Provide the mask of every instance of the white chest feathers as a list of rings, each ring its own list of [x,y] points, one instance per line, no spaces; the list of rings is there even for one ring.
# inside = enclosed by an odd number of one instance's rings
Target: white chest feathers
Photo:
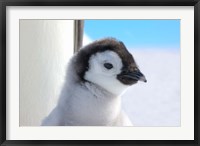
[[[45,126],[131,126],[131,123],[127,117],[126,117],[121,110],[121,101],[120,97],[116,97],[100,87],[90,83],[85,83],[84,85],[76,86],[70,86],[73,87],[69,90],[64,90],[62,94],[59,102],[55,109],[51,112],[49,116],[43,121],[42,125]]]

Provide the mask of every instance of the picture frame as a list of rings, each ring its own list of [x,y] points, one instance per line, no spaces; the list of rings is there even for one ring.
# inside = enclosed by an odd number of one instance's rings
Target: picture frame
[[[200,128],[199,121],[199,113],[200,108],[198,106],[200,103],[198,99],[199,93],[198,94],[199,86],[199,80],[198,75],[199,71],[199,58],[198,60],[200,45],[199,46],[200,38],[199,39],[200,32],[199,25],[200,27],[200,18],[199,20],[200,12],[200,4],[199,0],[161,0],[163,1],[155,0],[122,0],[124,1],[117,0],[113,1],[99,0],[95,1],[89,0],[32,0],[14,0],[16,1],[8,0],[2,0],[0,3],[0,11],[1,9],[0,18],[0,34],[0,44],[1,48],[0,57],[0,65],[1,73],[0,82],[1,86],[0,93],[0,142],[1,146],[5,145],[45,145],[53,145],[57,146],[66,145],[106,145],[110,144],[119,145],[139,145],[143,146],[150,145],[159,145],[163,146],[168,145],[184,146],[197,145],[200,143],[199,136],[198,138]],[[8,110],[6,107],[6,95],[8,94],[6,90],[6,73],[7,75],[6,66],[6,7],[9,6],[194,6],[194,140],[114,140],[60,140],[6,140],[6,126],[8,121],[6,121],[6,111]]]

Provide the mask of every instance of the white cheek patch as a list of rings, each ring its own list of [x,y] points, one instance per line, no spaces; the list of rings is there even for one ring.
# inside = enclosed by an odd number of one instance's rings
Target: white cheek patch
[[[121,72],[122,64],[121,58],[114,52],[110,51],[104,51],[106,52],[97,53],[94,55],[92,55],[89,61],[89,68],[95,72],[97,72],[101,74],[103,74],[103,72],[108,76],[113,74],[113,75],[117,74]],[[104,67],[104,63],[111,63],[113,66],[113,68],[109,70],[108,69]]]
[[[85,74],[84,78],[89,81],[98,85],[110,92],[116,95],[118,95],[122,93],[128,86],[123,84],[117,79],[117,75],[121,72],[121,68],[123,67],[122,61],[118,54],[112,51],[107,51],[103,52],[97,53],[91,56],[89,62],[89,69]],[[113,67],[112,69],[107,69],[104,67],[104,63],[110,63],[114,66]]]

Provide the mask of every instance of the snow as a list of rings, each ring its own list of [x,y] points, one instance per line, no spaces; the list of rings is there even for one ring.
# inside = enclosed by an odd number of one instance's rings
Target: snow
[[[133,123],[134,126],[150,126],[148,127],[157,126],[180,126],[180,106],[181,102],[180,93],[180,52],[176,51],[168,50],[160,50],[157,49],[153,50],[136,50],[132,53],[140,69],[147,78],[147,83],[139,82],[135,85],[131,86],[122,96],[122,105],[124,109],[127,113]]]

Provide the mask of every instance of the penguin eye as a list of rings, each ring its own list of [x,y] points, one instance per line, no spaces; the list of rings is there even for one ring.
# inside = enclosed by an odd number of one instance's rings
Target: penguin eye
[[[114,66],[110,63],[104,63],[104,67],[107,69],[112,69],[113,67]]]

